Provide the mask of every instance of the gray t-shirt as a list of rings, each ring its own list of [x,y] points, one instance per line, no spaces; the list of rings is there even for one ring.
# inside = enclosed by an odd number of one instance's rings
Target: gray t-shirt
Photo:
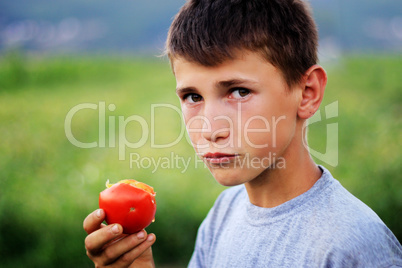
[[[219,196],[210,212],[199,228],[194,252],[189,265],[190,268],[199,267],[211,268],[308,267],[402,267],[402,249],[401,245],[393,234],[373,211],[350,193],[324,168],[320,167],[323,171],[323,175],[310,190],[297,197],[274,208],[264,208],[255,206],[250,203],[244,185],[232,187],[226,190]]]

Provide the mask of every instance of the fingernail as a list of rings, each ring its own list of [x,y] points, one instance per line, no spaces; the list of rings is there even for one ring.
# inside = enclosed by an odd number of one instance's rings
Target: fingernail
[[[117,224],[112,227],[112,232],[116,234],[120,233],[119,227]]]
[[[137,233],[137,237],[138,239],[142,239],[146,236],[145,235],[144,231],[141,231]]]
[[[96,216],[99,218],[101,218],[102,214],[102,210],[100,209],[99,208],[96,212]]]
[[[153,241],[155,238],[154,234],[149,234],[147,238],[147,241]]]

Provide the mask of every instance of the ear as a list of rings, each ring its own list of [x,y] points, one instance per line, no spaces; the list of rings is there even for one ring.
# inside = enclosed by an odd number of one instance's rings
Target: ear
[[[302,119],[307,119],[314,115],[314,114],[318,109],[322,101],[324,94],[325,87],[327,82],[327,76],[325,70],[321,66],[317,65],[312,65],[306,72],[302,84],[302,98],[298,108],[298,117]]]

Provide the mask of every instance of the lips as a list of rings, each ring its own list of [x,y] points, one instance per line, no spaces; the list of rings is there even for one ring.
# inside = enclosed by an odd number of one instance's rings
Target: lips
[[[227,164],[229,163],[239,155],[237,154],[230,154],[215,152],[217,153],[207,153],[203,155],[203,158],[208,162],[212,164]]]

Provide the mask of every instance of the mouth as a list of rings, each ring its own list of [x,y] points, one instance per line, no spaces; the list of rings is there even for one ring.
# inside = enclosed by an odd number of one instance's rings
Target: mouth
[[[203,155],[204,160],[211,164],[228,164],[233,161],[233,160],[239,156],[238,154],[234,154],[218,153],[207,153]]]

